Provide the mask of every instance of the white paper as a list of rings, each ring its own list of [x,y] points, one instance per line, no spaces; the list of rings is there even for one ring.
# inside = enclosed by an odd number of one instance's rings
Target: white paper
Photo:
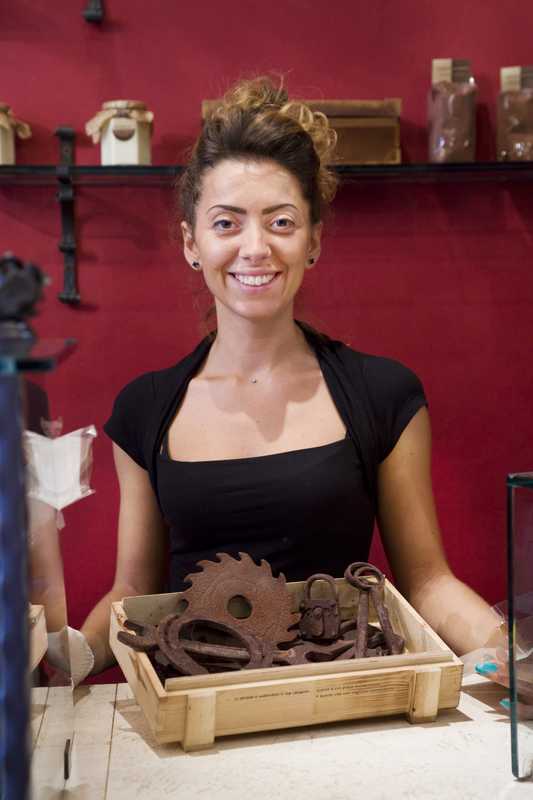
[[[24,446],[26,458],[26,485],[28,497],[36,499],[59,510],[95,492],[90,486],[90,477],[92,466],[92,443],[97,434],[95,426],[92,425],[55,438],[44,436],[28,430],[24,431]]]

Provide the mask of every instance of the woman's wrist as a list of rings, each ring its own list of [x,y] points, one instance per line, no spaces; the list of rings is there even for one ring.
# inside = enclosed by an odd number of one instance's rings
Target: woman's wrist
[[[494,628],[484,646],[488,648],[501,648],[499,647],[507,648],[508,642],[508,629],[507,620],[502,616],[498,615],[498,619],[495,622]]]

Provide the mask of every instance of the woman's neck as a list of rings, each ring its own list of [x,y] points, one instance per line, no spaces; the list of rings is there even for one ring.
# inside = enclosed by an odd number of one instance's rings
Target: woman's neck
[[[291,316],[277,321],[269,320],[250,320],[242,318],[232,319],[230,323],[222,318],[218,320],[217,334],[202,372],[204,377],[224,376],[244,380],[259,380],[285,368],[294,369],[299,362],[308,362],[312,352],[302,331]]]

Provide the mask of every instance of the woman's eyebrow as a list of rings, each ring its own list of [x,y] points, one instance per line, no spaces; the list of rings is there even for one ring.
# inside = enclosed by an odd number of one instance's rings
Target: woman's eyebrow
[[[212,210],[217,208],[235,212],[235,213],[246,214],[246,210],[235,206],[222,204],[218,204],[208,209],[208,213]],[[263,209],[262,213],[265,214],[271,213],[281,208],[290,207],[298,211],[297,207],[290,203],[283,203]]]

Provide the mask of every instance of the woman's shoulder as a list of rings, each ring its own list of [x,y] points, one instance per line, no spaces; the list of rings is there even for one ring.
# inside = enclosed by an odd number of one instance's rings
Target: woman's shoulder
[[[372,354],[358,349],[350,344],[340,340],[331,338],[324,334],[320,334],[321,338],[314,340],[320,350],[332,353],[342,362],[345,368],[356,373],[362,374],[367,382],[378,385],[384,382],[392,382],[419,379],[415,372],[402,361],[383,355]]]
[[[301,326],[319,354],[340,377],[344,374],[355,390],[364,385],[371,400],[380,407],[396,400],[400,402],[411,396],[425,395],[422,382],[414,370],[398,359],[389,356],[372,354],[358,349],[351,344],[331,337],[306,325]]]
[[[347,361],[353,364],[357,361],[365,385],[369,393],[374,400],[383,403],[392,402],[395,398],[404,401],[406,397],[425,394],[422,382],[415,370],[408,366],[404,362],[390,356],[378,355],[357,350],[349,345],[343,345],[344,354]]]
[[[190,372],[196,368],[203,357],[206,347],[206,341],[204,338],[195,349],[170,366],[141,373],[129,381],[120,389],[117,398],[130,404],[142,403],[146,409],[146,403],[165,402],[169,394],[179,388],[180,380],[186,378]]]
[[[117,395],[117,399],[121,398],[130,402],[135,402],[137,399],[142,402],[148,398],[153,397],[155,393],[154,380],[155,371],[147,371],[131,379],[122,386]]]
[[[141,466],[146,469],[149,462],[147,446],[149,442],[152,428],[162,416],[169,403],[186,380],[188,375],[192,374],[203,357],[205,346],[205,339],[195,350],[170,367],[144,372],[127,382],[116,395],[110,417],[102,427],[106,434],[124,450]]]
[[[375,391],[386,391],[395,388],[399,390],[423,391],[422,382],[417,373],[402,361],[388,356],[359,352],[364,377],[369,388]]]
[[[426,396],[423,384],[416,372],[401,361],[391,357],[360,352],[349,348],[352,354],[356,353],[360,363],[364,383],[377,425],[379,444],[379,461],[383,460],[392,450],[408,423],[421,408],[429,405]]]

